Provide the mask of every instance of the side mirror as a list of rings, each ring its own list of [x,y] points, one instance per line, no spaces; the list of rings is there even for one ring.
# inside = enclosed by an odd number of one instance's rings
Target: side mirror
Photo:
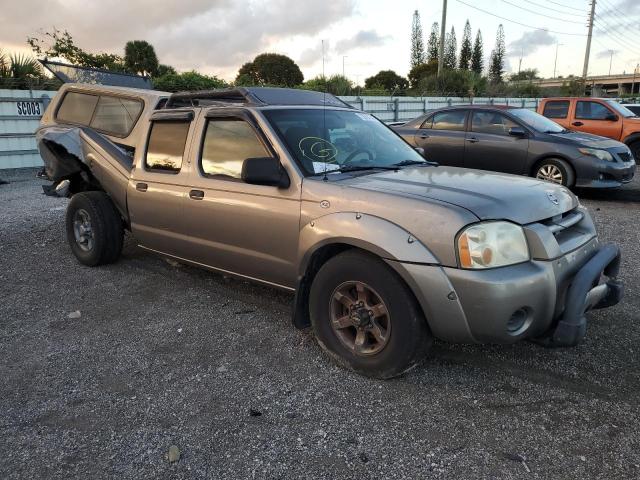
[[[287,188],[290,184],[290,179],[286,172],[280,163],[278,159],[270,157],[262,157],[258,158],[248,158],[243,161],[241,173],[241,177],[244,182],[251,184],[274,186],[280,188]]]
[[[517,137],[524,137],[528,136],[526,130],[522,127],[517,126],[515,127],[510,127],[508,131],[509,135]]]
[[[607,121],[618,121],[618,117],[616,114],[610,113],[605,117],[606,122]]]
[[[421,156],[426,158],[426,154],[424,148],[420,147],[414,147],[415,151],[419,153]]]

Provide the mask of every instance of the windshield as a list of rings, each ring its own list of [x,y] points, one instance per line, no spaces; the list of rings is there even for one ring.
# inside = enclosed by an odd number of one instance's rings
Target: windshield
[[[631,117],[635,117],[636,115],[634,112],[623,106],[615,101],[611,100],[607,100],[606,103],[619,113],[622,116],[626,118]]]
[[[386,168],[415,164],[426,164],[425,159],[402,139],[372,115],[363,112],[325,109],[272,109],[263,112],[294,158],[307,174],[311,175],[340,170]]]
[[[514,115],[522,121],[529,127],[538,132],[543,133],[560,133],[564,131],[564,128],[558,124],[544,116],[530,110],[524,109],[512,109],[508,112]]]

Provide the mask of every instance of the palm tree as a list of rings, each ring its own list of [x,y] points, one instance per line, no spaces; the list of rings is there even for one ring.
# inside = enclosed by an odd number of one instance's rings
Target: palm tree
[[[29,57],[23,54],[13,54],[9,56],[10,60],[10,73],[12,77],[18,79],[37,78],[41,78],[43,74],[40,64],[38,63],[36,59]]]

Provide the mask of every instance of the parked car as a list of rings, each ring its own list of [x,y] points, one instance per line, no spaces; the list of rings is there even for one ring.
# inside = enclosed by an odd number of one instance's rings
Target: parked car
[[[424,150],[427,158],[443,165],[456,166],[530,176],[569,187],[617,187],[632,180],[635,172],[635,163],[628,147],[619,142],[597,136],[572,132],[536,113],[523,108],[485,105],[465,105],[439,109],[400,126],[393,127],[407,142]]]
[[[640,163],[640,118],[632,111],[613,100],[587,97],[574,97],[570,98],[549,98],[541,100],[537,112],[551,119],[566,128],[579,132],[594,134],[620,141],[629,146],[637,163]]]
[[[551,345],[576,345],[585,334],[587,309],[613,306],[622,297],[622,287],[616,276],[621,256],[617,245],[600,245],[589,213],[567,188],[532,179],[435,165],[427,161],[383,123],[329,95],[293,89],[253,88],[177,94],[92,85],[64,84],[45,113],[36,138],[49,175],[56,182],[67,181],[71,199],[66,212],[66,232],[72,252],[83,265],[94,266],[115,262],[120,255],[124,230],[129,230],[143,248],[201,267],[295,292],[292,321],[299,328],[311,326],[321,347],[337,361],[363,374],[387,379],[416,365],[435,337],[449,341],[510,343],[524,339],[538,339]]]
[[[621,106],[629,110],[635,114],[637,118],[639,115],[640,117],[640,104],[621,104]]]

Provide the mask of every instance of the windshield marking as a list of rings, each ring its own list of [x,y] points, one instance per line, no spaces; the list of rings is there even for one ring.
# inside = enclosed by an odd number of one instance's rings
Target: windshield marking
[[[304,137],[299,142],[298,146],[303,155],[310,160],[314,161],[319,161],[327,163],[335,163],[335,160],[339,152],[336,146],[324,139],[319,137]]]

